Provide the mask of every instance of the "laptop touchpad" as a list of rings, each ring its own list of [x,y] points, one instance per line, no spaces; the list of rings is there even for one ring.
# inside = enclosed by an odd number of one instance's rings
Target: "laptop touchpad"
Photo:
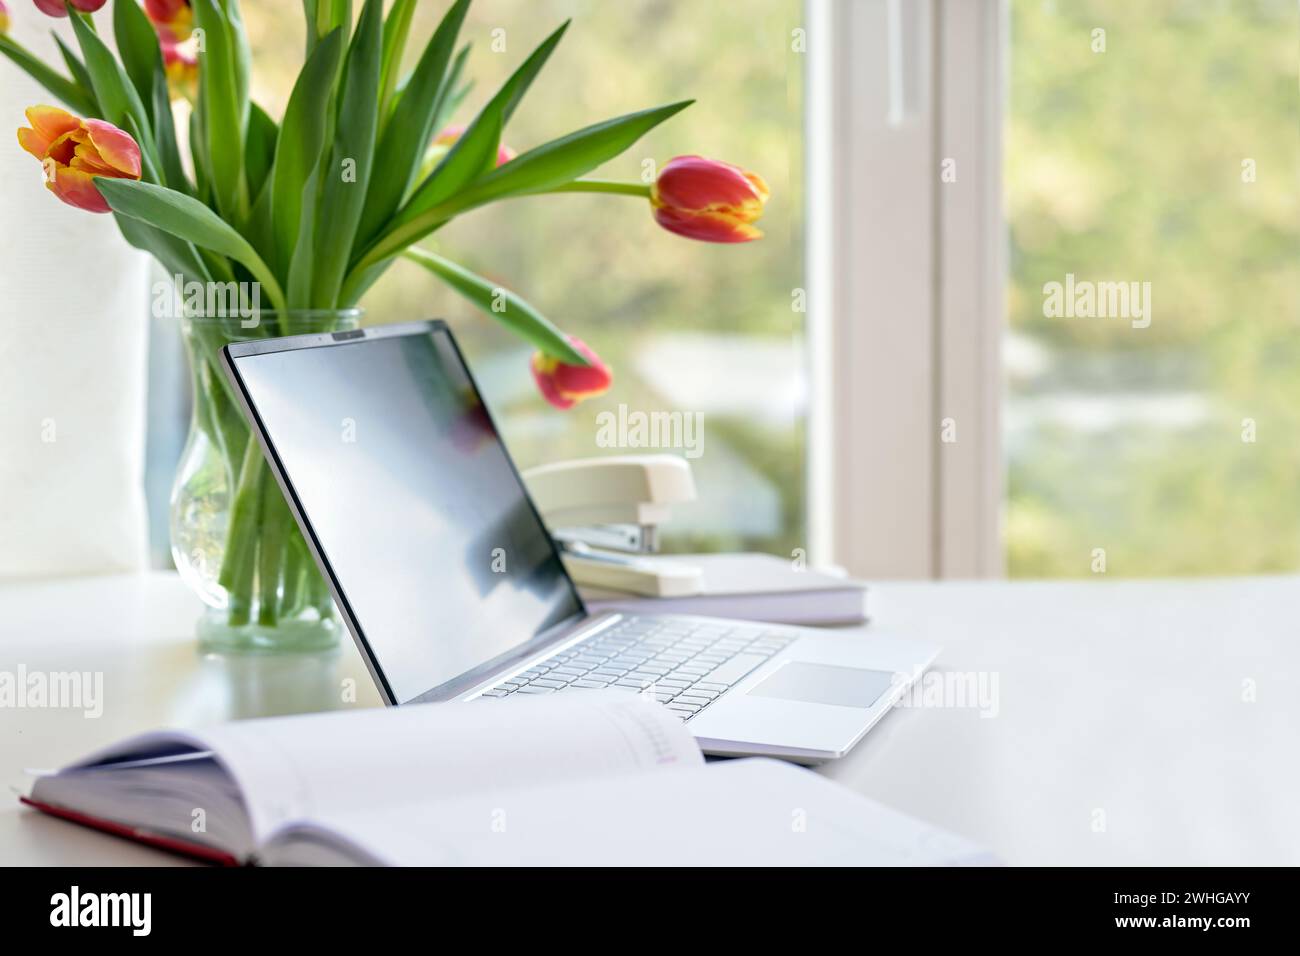
[[[894,676],[889,672],[824,664],[794,661],[787,663],[746,693],[751,695],[804,702],[868,709],[891,685]]]

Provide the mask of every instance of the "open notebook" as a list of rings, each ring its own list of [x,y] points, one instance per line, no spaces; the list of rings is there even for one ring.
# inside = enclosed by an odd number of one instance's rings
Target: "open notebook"
[[[688,731],[661,707],[636,697],[597,691],[587,694],[484,702],[433,704],[243,721],[200,731],[166,731],[134,737],[37,781],[25,803],[58,816],[212,862],[282,865],[634,865],[965,864],[991,862],[978,848],[862,798],[802,768],[755,758],[706,764]]]

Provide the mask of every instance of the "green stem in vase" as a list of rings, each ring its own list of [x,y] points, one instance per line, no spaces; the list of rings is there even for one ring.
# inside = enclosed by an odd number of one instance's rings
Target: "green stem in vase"
[[[232,485],[237,476],[234,471],[249,440],[248,427],[234,395],[233,389],[220,367],[219,351],[229,338],[221,329],[201,321],[193,323],[191,335],[196,347],[191,356],[195,385],[194,402],[207,404],[211,408],[210,417],[215,433],[213,438],[229,465]]]
[[[273,626],[278,622],[281,575],[285,570],[287,522],[291,520],[282,496],[273,482],[264,477],[261,498],[261,531],[258,549],[258,624],[265,626]]]
[[[217,382],[222,376],[220,369],[215,367],[211,360],[196,355],[196,360],[200,365],[196,372],[196,393],[194,399],[196,407],[202,406],[204,415],[209,423],[208,432],[227,463],[238,462],[248,440],[248,428],[241,413],[227,393]],[[232,473],[227,476],[233,485],[237,476]]]
[[[259,524],[266,470],[261,450],[255,438],[250,436],[246,444],[237,488],[231,510],[226,543],[219,580],[229,597],[229,623],[236,626],[248,623],[251,610]]]
[[[280,618],[288,618],[293,616],[301,609],[303,597],[306,572],[301,551],[298,546],[295,535],[291,533],[285,549],[283,588],[280,603]]]
[[[323,575],[313,566],[308,569],[307,579],[309,583],[310,604],[317,609],[319,615],[322,621],[328,618],[333,614],[333,599]]]
[[[217,411],[211,396],[211,386],[207,380],[210,375],[210,368],[206,360],[196,354],[191,361],[195,362],[193,405],[193,419],[195,423],[221,452],[224,457],[226,453],[225,440],[217,420]]]
[[[219,392],[233,401],[234,397],[233,388],[220,371],[219,350],[232,338],[221,328],[211,327],[206,319],[194,323],[195,327],[192,332],[192,336],[199,346],[199,354],[195,358],[201,358],[209,364],[214,372],[212,379],[218,386],[211,394]]]

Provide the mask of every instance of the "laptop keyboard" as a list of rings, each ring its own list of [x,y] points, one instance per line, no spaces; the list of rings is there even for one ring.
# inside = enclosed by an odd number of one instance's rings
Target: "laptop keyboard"
[[[692,718],[760,665],[796,639],[798,635],[758,625],[628,617],[613,626],[484,691],[481,697],[500,698],[515,694],[544,694],[576,689],[609,689],[650,695],[684,721]]]

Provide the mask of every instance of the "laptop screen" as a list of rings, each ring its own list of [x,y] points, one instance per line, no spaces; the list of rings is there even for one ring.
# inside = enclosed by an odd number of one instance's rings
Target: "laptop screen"
[[[315,346],[241,355],[235,346],[231,361],[364,641],[397,703],[407,702],[525,644],[545,630],[582,612],[581,604],[446,328],[423,323],[414,334],[381,333]]]

